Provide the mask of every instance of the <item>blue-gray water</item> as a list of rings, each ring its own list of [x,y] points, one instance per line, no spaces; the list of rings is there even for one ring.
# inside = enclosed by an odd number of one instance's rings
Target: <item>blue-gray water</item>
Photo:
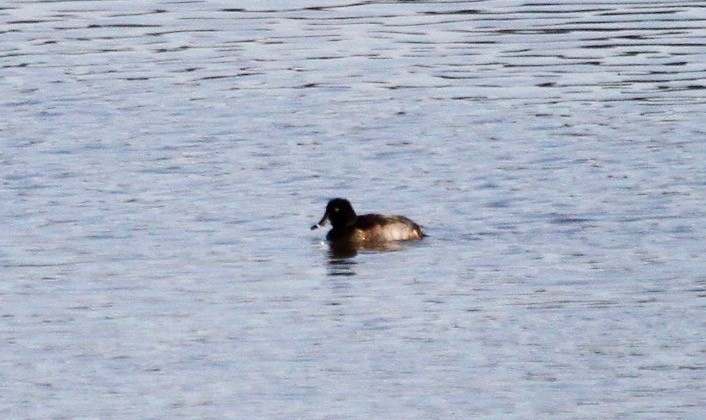
[[[0,6],[0,415],[4,418],[164,418],[181,417],[298,418],[616,418],[696,418],[706,410],[706,5],[700,1],[537,1],[371,2],[308,0],[304,1],[9,1]],[[347,196],[359,212],[400,213],[424,225],[431,237],[391,253],[364,252],[346,260],[330,257],[321,232],[307,229],[322,215],[327,198]]]

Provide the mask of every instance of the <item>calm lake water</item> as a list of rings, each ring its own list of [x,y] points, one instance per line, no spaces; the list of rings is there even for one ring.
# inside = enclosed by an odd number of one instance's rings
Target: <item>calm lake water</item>
[[[4,418],[548,418],[697,418],[706,411],[706,4],[701,1],[218,1],[14,1],[0,5],[0,268],[0,414]],[[308,230],[322,215],[328,198],[347,196],[359,212],[403,213],[426,227],[429,237],[394,252],[363,252],[346,259],[331,255],[320,231]]]

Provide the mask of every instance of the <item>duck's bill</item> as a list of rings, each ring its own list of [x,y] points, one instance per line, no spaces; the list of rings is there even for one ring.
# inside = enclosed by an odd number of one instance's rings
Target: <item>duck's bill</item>
[[[323,227],[326,223],[328,219],[328,215],[326,213],[321,220],[316,224],[311,227],[311,230],[314,230],[318,228]]]

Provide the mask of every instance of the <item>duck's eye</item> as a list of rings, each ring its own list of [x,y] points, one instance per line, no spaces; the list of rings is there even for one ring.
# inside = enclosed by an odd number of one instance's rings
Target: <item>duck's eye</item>
[[[335,209],[334,207],[334,212],[338,212],[339,210],[339,209],[337,206]]]

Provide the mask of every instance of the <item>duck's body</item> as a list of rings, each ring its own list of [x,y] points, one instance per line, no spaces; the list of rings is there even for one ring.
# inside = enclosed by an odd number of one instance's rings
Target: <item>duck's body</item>
[[[320,222],[311,228],[314,229],[323,226],[328,219],[333,228],[327,234],[327,240],[334,242],[348,242],[361,245],[370,244],[378,244],[388,242],[421,239],[426,235],[421,231],[421,226],[406,217],[397,215],[366,214],[357,216],[349,201],[341,198],[330,200],[324,215]]]

